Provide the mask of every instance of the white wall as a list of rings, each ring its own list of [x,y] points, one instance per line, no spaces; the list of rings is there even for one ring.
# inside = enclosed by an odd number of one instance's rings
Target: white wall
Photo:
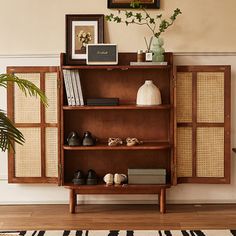
[[[7,184],[7,158],[6,153],[0,153],[0,204],[27,203],[63,203],[68,202],[68,191],[61,187],[53,185],[35,185]],[[167,198],[168,202],[177,203],[197,203],[236,202],[236,173],[234,172],[236,165],[234,158],[235,154],[232,153],[232,183],[229,185],[213,185],[191,184],[181,184],[168,190]],[[232,146],[236,146],[236,124],[235,120],[236,116],[235,110],[236,102],[233,95],[236,94],[236,53],[212,53],[208,54],[184,53],[175,55],[175,64],[178,65],[199,64],[203,65],[218,64],[228,64],[232,66]],[[59,56],[55,54],[56,55],[36,55],[0,56],[0,74],[5,71],[6,66],[15,65],[59,65]],[[154,203],[157,201],[157,196],[153,195],[126,195],[118,196],[99,195],[97,196],[82,196],[79,198],[82,203]],[[6,95],[5,90],[0,89],[0,107],[6,110]]]
[[[59,65],[59,53],[65,51],[65,14],[106,14],[117,11],[106,9],[107,0],[0,0],[0,73],[5,71],[6,66],[27,65]],[[161,9],[150,11],[154,14],[163,13],[167,18],[177,6],[182,10],[183,14],[179,17],[174,26],[163,35],[165,42],[166,51],[181,52],[183,54],[176,54],[175,59],[176,64],[227,64],[232,65],[232,144],[236,146],[235,102],[236,86],[235,82],[236,76],[236,53],[236,37],[235,16],[236,0],[226,0],[222,1],[210,0],[161,0]],[[9,203],[31,203],[35,202],[46,203],[58,203],[67,201],[67,191],[63,188],[55,186],[27,185],[8,185],[6,180],[7,172],[7,158],[5,153],[0,153],[0,204]],[[172,202],[236,202],[236,174],[234,174],[235,164],[234,158],[232,156],[232,185],[179,185],[170,189],[168,193],[168,200]],[[105,22],[105,42],[117,43],[120,51],[134,51],[145,48],[143,36],[149,37],[150,33],[146,28],[137,26],[126,26]],[[129,200],[156,202],[157,196],[133,196],[128,196],[86,196],[80,199],[91,202],[104,201],[129,202]],[[0,88],[0,108],[6,109],[6,91]],[[194,53],[188,54],[183,52],[227,52],[230,54],[224,53],[198,54]]]

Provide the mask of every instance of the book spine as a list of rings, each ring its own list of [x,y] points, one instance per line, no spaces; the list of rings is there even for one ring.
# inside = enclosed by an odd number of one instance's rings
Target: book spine
[[[147,176],[149,177],[142,176],[136,177],[138,176],[129,176],[128,179],[128,183],[131,184],[166,184],[166,176]]]
[[[67,70],[68,78],[68,85],[71,96],[71,102],[72,106],[75,106],[76,105],[75,101],[75,97],[73,87],[71,75],[70,70]]]
[[[84,101],[83,96],[81,84],[79,73],[79,70],[76,70],[75,73],[76,80],[78,92],[79,93],[80,105],[84,106],[82,105],[84,105]]]
[[[72,105],[71,101],[71,97],[68,83],[68,79],[67,70],[63,70],[63,74],[64,80],[65,88],[67,99],[68,105],[71,106]]]
[[[73,91],[74,89],[75,103],[76,105],[80,105],[79,93],[77,87],[76,79],[75,75],[75,71],[74,70],[70,70],[70,73],[72,81]]]

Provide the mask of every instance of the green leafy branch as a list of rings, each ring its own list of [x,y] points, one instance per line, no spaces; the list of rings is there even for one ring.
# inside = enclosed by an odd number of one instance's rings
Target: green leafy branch
[[[163,18],[162,14],[158,14],[153,17],[149,14],[145,8],[144,8],[139,2],[135,1],[131,3],[131,7],[133,8],[137,8],[141,10],[141,12],[134,13],[134,12],[126,10],[118,10],[118,15],[114,15],[112,12],[111,14],[104,16],[107,21],[118,23],[123,23],[127,26],[131,24],[142,25],[146,25],[151,31],[153,35],[157,38],[168,28],[173,24],[176,19],[178,15],[182,14],[181,10],[178,8],[175,9],[173,13],[168,20],[164,19]],[[124,19],[122,19],[122,14],[124,15]]]

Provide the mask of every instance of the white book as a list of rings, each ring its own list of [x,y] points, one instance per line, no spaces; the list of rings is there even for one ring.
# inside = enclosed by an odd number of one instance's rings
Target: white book
[[[164,65],[168,65],[168,62],[130,62],[130,65],[133,66],[153,66]]]
[[[74,93],[75,99],[75,104],[79,106],[80,104],[79,93],[77,85],[75,73],[76,73],[75,70],[70,70],[70,74],[72,81],[72,85]]]
[[[78,91],[79,93],[80,105],[84,106],[82,105],[84,105],[84,101],[83,96],[81,84],[79,73],[79,70],[76,70],[75,73],[77,85]]]
[[[69,107],[70,106],[72,105],[71,100],[70,89],[69,91],[68,77],[67,70],[63,70],[63,74],[65,87],[66,94],[68,103]]]
[[[75,97],[72,83],[72,79],[71,75],[70,70],[67,70],[68,80],[68,85],[71,97],[71,105],[74,106],[76,105],[75,101]]]

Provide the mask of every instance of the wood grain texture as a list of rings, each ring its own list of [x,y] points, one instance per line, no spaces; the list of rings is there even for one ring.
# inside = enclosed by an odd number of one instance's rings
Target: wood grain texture
[[[109,230],[113,229],[128,230],[151,230],[149,229],[156,230],[207,229],[232,229],[236,228],[236,205],[228,204],[223,205],[167,205],[167,210],[166,214],[160,214],[158,210],[158,205],[79,205],[76,210],[76,214],[71,215],[68,210],[68,205],[30,205],[0,206],[0,230],[7,230],[11,229],[20,230],[73,230],[87,229],[94,230]]]

